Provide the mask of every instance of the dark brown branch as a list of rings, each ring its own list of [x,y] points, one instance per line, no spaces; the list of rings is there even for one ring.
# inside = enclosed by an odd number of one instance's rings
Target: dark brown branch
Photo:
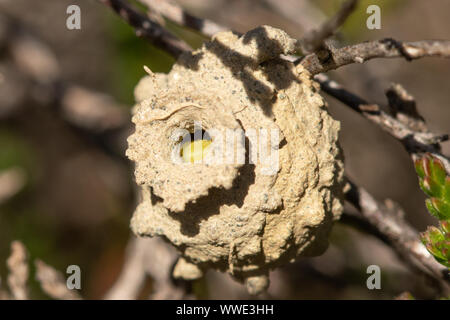
[[[183,53],[191,50],[190,46],[182,40],[178,38],[171,33],[159,24],[142,14],[130,5],[127,1],[121,0],[98,0],[102,3],[110,7],[124,20],[135,29],[136,35],[146,39],[156,46],[169,53],[175,58],[177,58]]]
[[[229,29],[212,21],[207,19],[203,19],[192,15],[187,12],[181,7],[174,2],[167,0],[138,0],[142,3],[148,7],[149,9],[161,14],[162,15],[181,26],[187,27],[197,31],[207,37],[212,37],[215,33],[229,30]]]
[[[423,120],[419,120],[417,114],[412,113],[413,111],[409,111],[409,113],[402,112],[398,112],[398,105],[391,108],[397,108],[397,111],[392,110],[396,115],[392,115],[382,110],[379,105],[368,102],[354,94],[348,91],[335,81],[329,79],[324,75],[316,75],[315,79],[320,83],[322,90],[356,111],[400,141],[414,160],[422,154],[428,152],[442,160],[448,172],[450,172],[450,160],[440,152],[440,148],[439,143],[448,140],[448,135],[438,135],[431,132],[427,129]],[[412,97],[404,95],[406,91],[400,92],[398,86],[394,86],[387,92],[391,102],[401,103],[401,95],[409,99],[402,103],[411,104]],[[406,111],[408,107],[405,107],[403,111]],[[421,123],[418,128],[418,120]],[[416,112],[415,105],[413,110]],[[393,94],[397,97],[395,100]],[[415,123],[415,128],[412,123]]]
[[[450,279],[448,269],[436,262],[419,240],[419,233],[402,218],[404,214],[401,208],[391,202],[380,203],[365,190],[351,183],[351,190],[346,194],[347,201],[354,205],[359,212],[352,214],[346,213],[343,217],[343,221],[352,224],[356,224],[364,230],[378,237],[392,247],[402,259],[416,272],[424,275],[431,280],[439,290],[440,294],[447,295],[450,291]],[[389,104],[389,112],[383,111],[379,105],[370,103],[345,89],[335,81],[331,80],[325,75],[319,74],[314,77],[321,85],[322,90],[345,104],[379,126],[402,143],[413,160],[417,159],[423,152],[430,152],[437,157],[442,160],[448,172],[450,172],[450,160],[440,152],[439,143],[448,139],[448,135],[437,135],[429,131],[424,120],[417,111],[415,100],[401,85],[393,84],[386,92]]]
[[[298,41],[298,48],[304,53],[308,53],[315,52],[323,48],[324,42],[327,38],[331,37],[337,30],[346,20],[356,7],[358,0],[347,0],[342,6],[338,13],[329,20],[323,24],[317,29],[312,30],[306,33],[303,38]]]
[[[439,289],[441,294],[448,294],[450,290],[448,270],[435,261],[419,240],[419,233],[403,219],[403,210],[391,202],[384,204],[377,201],[365,190],[351,183],[351,190],[346,194],[347,201],[354,205],[359,212],[351,215],[344,215],[344,222],[355,223],[384,241],[394,249],[397,253],[413,270],[430,278]],[[428,131],[424,121],[417,111],[414,99],[399,85],[392,85],[387,92],[391,114],[384,111],[378,105],[369,103],[363,99],[346,90],[336,82],[328,79],[325,75],[316,75],[315,79],[319,81],[323,90],[379,126],[401,142],[414,160],[424,151],[428,151],[442,159],[448,171],[450,167],[449,159],[441,154],[439,143],[449,137],[436,135]]]
[[[450,290],[448,269],[436,262],[419,240],[419,233],[403,219],[403,210],[391,202],[380,203],[365,190],[351,183],[351,188],[347,195],[347,200],[360,212],[350,215],[344,215],[344,222],[355,223],[384,241],[394,249],[397,253],[414,271],[427,276],[439,289],[440,294],[448,294]],[[431,152],[442,160],[449,172],[450,164],[449,159],[440,153],[439,142],[446,140],[449,137],[436,135],[429,131],[422,117],[418,114],[413,97],[407,93],[405,89],[399,85],[392,85],[386,92],[389,101],[390,113],[383,111],[378,105],[369,103],[363,99],[346,90],[336,82],[328,79],[325,75],[316,75],[315,79],[320,82],[322,90],[344,103],[377,125],[397,139],[401,141],[413,160],[420,156],[425,151]]]
[[[329,57],[325,61],[315,53],[310,54],[303,58],[300,63],[313,74],[323,73],[353,63],[361,63],[376,58],[393,58],[402,57],[409,61],[425,57],[435,57],[450,58],[450,41],[446,40],[427,40],[412,42],[403,42],[392,39],[385,39],[377,41],[368,42],[352,45],[341,48],[331,48]]]
[[[358,211],[352,214],[348,213],[344,214],[343,221],[359,225],[378,237],[392,247],[401,259],[407,263],[413,270],[431,280],[435,286],[439,289],[439,294],[446,296],[450,293],[450,279],[449,270],[435,261],[420,241],[418,232],[403,219],[404,213],[400,207],[391,201],[384,203],[379,202],[365,190],[350,182],[351,188],[346,194],[347,201],[353,205]]]

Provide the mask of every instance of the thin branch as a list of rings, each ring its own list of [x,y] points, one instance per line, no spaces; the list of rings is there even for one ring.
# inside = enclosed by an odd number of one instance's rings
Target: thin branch
[[[36,273],[35,277],[39,282],[43,291],[48,295],[54,299],[65,300],[80,300],[81,298],[79,294],[74,290],[68,289],[64,276],[57,270],[38,259],[39,260],[35,260]]]
[[[396,117],[382,110],[379,105],[368,102],[345,89],[335,81],[329,79],[324,75],[316,75],[315,78],[320,84],[323,91],[332,96],[359,113],[369,120],[377,125],[392,136],[400,141],[414,160],[422,154],[428,152],[442,160],[448,172],[450,172],[450,159],[441,153],[438,143],[445,141],[449,138],[447,134],[441,135],[434,134],[426,129],[424,121],[421,128],[415,128],[407,122],[399,119],[400,114],[405,118],[406,113],[397,113]],[[414,120],[417,126],[417,115],[410,115]],[[396,101],[399,102],[401,92]],[[388,93],[393,94],[392,88]],[[411,103],[410,101],[404,103]],[[391,104],[393,103],[391,98]]]
[[[197,31],[207,37],[211,37],[217,32],[230,30],[228,28],[208,19],[203,19],[190,14],[187,12],[180,6],[174,2],[169,0],[138,0],[152,10],[162,15],[181,26],[187,27]],[[336,15],[317,29],[312,30],[305,35],[299,42],[300,48],[305,52],[312,52],[320,48],[325,39],[333,35],[355,8],[358,0],[348,0],[342,7]],[[277,1],[276,5],[279,9],[283,1]],[[275,3],[269,3],[274,6],[275,6]],[[304,4],[300,6],[303,8]]]
[[[112,287],[107,293],[104,298],[108,300],[115,300],[119,299],[123,300],[136,299],[141,291],[148,274],[153,279],[153,292],[150,298],[157,299],[180,299],[188,297],[187,293],[182,286],[177,286],[173,281],[171,274],[172,268],[178,257],[174,248],[169,247],[161,238],[137,238],[133,237],[130,241],[127,249],[124,266],[119,277]]]
[[[199,32],[203,35],[207,37],[211,37],[218,32],[224,31],[228,31],[230,29],[217,23],[210,20],[197,17],[192,15],[187,12],[180,6],[174,2],[169,0],[138,0],[142,3],[148,7],[149,9],[161,14],[162,15],[181,26],[187,27]]]
[[[351,188],[346,194],[347,200],[359,211],[353,214],[346,213],[343,218],[344,222],[349,220],[363,226],[364,228],[369,227],[371,233],[376,235],[385,242],[392,247],[402,260],[406,262],[413,270],[433,280],[433,282],[439,289],[440,294],[447,296],[450,292],[450,277],[449,270],[435,261],[420,241],[418,232],[404,220],[404,212],[400,207],[391,201],[387,201],[384,204],[379,202],[365,190],[350,182]]]
[[[140,242],[134,237],[133,240],[129,243],[126,251],[125,262],[119,277],[115,282],[113,286],[107,293],[104,298],[107,300],[131,300],[137,298],[145,282],[146,274],[144,264],[145,253],[147,249],[144,243]]]
[[[443,137],[427,132],[421,132],[415,131],[409,128],[403,123],[381,109],[379,105],[368,102],[362,98],[348,91],[335,81],[330,79],[325,75],[321,74],[314,77],[320,84],[323,91],[337,99],[365,117],[372,122],[379,126],[398,140],[402,140],[409,136],[414,135],[417,140],[425,144],[430,144],[438,142],[443,139]]]
[[[381,40],[361,43],[340,48],[331,48],[329,57],[325,61],[315,53],[310,54],[303,58],[300,63],[309,71],[314,75],[320,73],[326,72],[353,63],[361,63],[376,58],[393,58],[402,57],[409,61],[425,57],[433,57],[450,58],[450,41],[446,40],[427,40],[411,42],[403,42],[389,38]]]
[[[436,286],[438,286],[441,293],[446,294],[450,292],[450,278],[448,269],[436,262],[419,240],[419,233],[403,219],[404,214],[402,209],[390,202],[384,204],[377,201],[365,190],[351,183],[351,188],[347,195],[347,200],[360,211],[352,215],[344,214],[344,222],[355,222],[365,230],[377,236],[391,246],[404,261],[417,272],[433,279]],[[429,131],[424,120],[417,111],[415,100],[402,86],[393,83],[386,93],[388,98],[390,113],[385,112],[376,104],[371,104],[345,89],[335,81],[330,80],[324,75],[316,75],[315,78],[321,85],[322,90],[344,103],[383,129],[401,142],[414,161],[424,152],[430,152],[442,160],[446,168],[450,173],[450,162],[448,158],[441,154],[439,142],[447,140],[449,136],[433,134]]]
[[[5,291],[0,290],[0,299],[6,299],[25,300],[29,299],[28,288],[27,283],[29,275],[28,258],[27,251],[24,245],[19,241],[13,241],[11,244],[11,254],[7,261],[7,265],[9,270],[8,280],[7,281],[10,289],[11,295],[8,295]],[[77,292],[68,289],[64,278],[62,274],[39,260],[35,260],[36,272],[36,278],[40,283],[43,290],[46,293],[51,297],[57,299],[81,299]],[[0,288],[1,290],[1,281],[0,283]]]
[[[419,233],[403,219],[404,214],[401,208],[391,202],[384,204],[377,201],[365,190],[351,183],[351,188],[347,195],[347,200],[360,211],[352,215],[346,214],[343,222],[355,222],[365,230],[381,239],[394,248],[398,255],[416,271],[434,279],[434,283],[439,286],[440,292],[446,294],[450,293],[450,277],[447,269],[435,261],[419,240]],[[449,137],[430,133],[422,117],[418,114],[413,97],[407,93],[405,89],[399,85],[392,85],[387,92],[391,114],[384,111],[378,105],[369,103],[363,99],[346,90],[336,82],[328,79],[325,75],[316,75],[315,78],[321,85],[322,90],[344,103],[377,125],[397,139],[401,141],[413,160],[420,156],[425,151],[431,152],[442,160],[448,171],[450,167],[449,159],[440,153],[440,147],[439,142],[445,141]]]
[[[298,48],[304,53],[308,53],[315,52],[323,48],[324,42],[327,38],[331,37],[337,30],[346,20],[355,9],[358,2],[358,0],[347,0],[342,6],[338,12],[331,19],[324,23],[317,29],[312,30],[306,33],[298,42]]]
[[[325,57],[319,52],[309,54],[299,62],[314,75],[341,67],[355,62],[359,63],[376,58],[386,58],[403,57],[409,61],[425,57],[450,57],[450,41],[427,40],[412,42],[401,42],[390,38],[382,40],[357,44],[337,49],[330,47],[326,48],[327,53]],[[110,7],[132,26],[136,29],[137,35],[145,37],[153,43],[177,58],[182,53],[192,49],[187,44],[174,36],[159,24],[141,14],[123,0],[98,0]],[[187,13],[178,5],[162,0],[139,0],[150,8],[162,14],[181,25],[190,27],[209,37],[217,31],[227,30],[226,28],[209,20],[201,19]],[[357,0],[349,0],[343,6],[339,12],[329,21],[325,23],[318,29],[307,34],[304,39],[299,40],[299,47],[307,51],[317,50],[323,44],[324,40],[333,34],[355,8]]]
[[[15,241],[11,243],[11,254],[7,261],[7,265],[10,273],[9,273],[7,281],[10,289],[12,298],[16,300],[28,300],[28,291],[27,284],[29,273],[27,254],[25,246],[19,241]]]
[[[159,24],[142,14],[134,8],[127,2],[123,0],[98,0],[108,6],[113,10],[124,20],[135,29],[136,35],[146,39],[156,46],[159,47],[170,54],[176,59],[183,53],[191,50],[190,46],[182,40],[178,38],[171,33]]]

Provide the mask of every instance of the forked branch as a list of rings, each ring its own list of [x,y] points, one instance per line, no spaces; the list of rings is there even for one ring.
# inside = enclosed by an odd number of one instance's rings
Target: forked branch
[[[446,40],[427,40],[411,42],[404,42],[389,38],[381,40],[361,43],[340,48],[330,48],[330,56],[325,60],[315,53],[310,54],[303,58],[300,63],[309,71],[314,75],[336,69],[343,66],[354,63],[362,63],[369,60],[377,58],[396,58],[400,57],[410,61],[421,58],[428,57],[450,58],[450,41]]]

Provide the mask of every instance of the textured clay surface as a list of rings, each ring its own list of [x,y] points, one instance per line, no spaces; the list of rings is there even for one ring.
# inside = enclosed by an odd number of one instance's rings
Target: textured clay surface
[[[343,160],[338,141],[339,123],[329,116],[325,102],[319,94],[319,86],[302,67],[279,58],[280,54],[290,54],[296,42],[283,31],[264,25],[239,37],[230,32],[219,33],[199,50],[181,56],[169,74],[151,74],[142,79],[135,89],[137,104],[134,109],[135,133],[129,137],[127,156],[136,163],[135,177],[142,190],[142,198],[131,221],[132,230],[139,236],[161,236],[178,248],[182,256],[174,270],[174,276],[189,279],[199,278],[209,268],[226,271],[239,281],[245,282],[250,293],[258,293],[268,287],[268,271],[301,256],[320,255],[328,245],[327,237],[334,220],[338,219],[342,211]],[[180,142],[172,135],[181,128],[193,132],[194,121],[201,122],[203,129],[241,129],[245,131],[262,128],[280,130],[278,145],[271,151],[278,151],[278,170],[269,175],[264,163],[248,163],[249,150],[256,150],[247,140],[236,143],[238,148],[245,148],[246,160],[244,164],[174,163],[171,156]]]

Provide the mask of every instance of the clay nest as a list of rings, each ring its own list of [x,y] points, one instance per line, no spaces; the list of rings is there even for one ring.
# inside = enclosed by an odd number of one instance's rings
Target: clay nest
[[[295,41],[283,31],[264,25],[240,37],[230,32],[219,33],[199,50],[182,55],[168,74],[150,74],[141,80],[135,90],[136,104],[132,121],[136,124],[136,132],[129,137],[128,157],[136,163],[135,176],[143,194],[131,222],[132,231],[139,236],[161,236],[180,250],[181,257],[174,269],[174,276],[186,279],[198,279],[209,267],[227,272],[237,280],[246,283],[249,292],[258,293],[267,288],[269,270],[300,256],[320,255],[327,248],[329,229],[342,212],[343,160],[338,141],[339,123],[330,116],[323,98],[318,94],[319,86],[304,68],[280,58],[280,54],[288,54],[294,51]],[[218,143],[232,153],[233,161],[206,161],[208,156],[221,154],[215,149],[207,150],[203,161],[184,161],[179,152],[187,136],[191,137],[199,123],[203,134],[207,133],[212,142],[223,141],[222,137],[211,132],[244,132],[244,136],[237,134],[233,145]],[[265,151],[260,146],[264,137],[271,141]],[[264,158],[259,152],[276,156]]]

